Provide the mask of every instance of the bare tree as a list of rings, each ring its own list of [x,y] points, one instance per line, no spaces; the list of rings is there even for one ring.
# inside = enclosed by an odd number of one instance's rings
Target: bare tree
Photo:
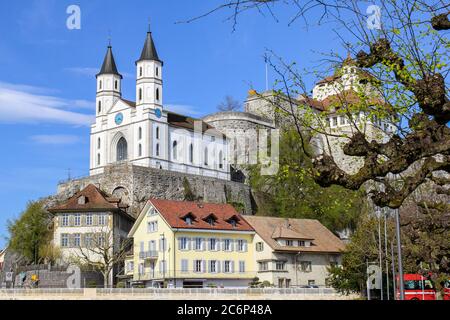
[[[350,53],[355,56],[354,64],[368,74],[381,99],[375,103],[362,92],[358,92],[359,99],[355,101],[344,95],[338,95],[336,105],[340,105],[340,112],[350,119],[353,133],[349,136],[331,132],[326,127],[324,117],[329,110],[299,118],[293,110],[299,107],[297,96],[302,95],[302,104],[311,106],[309,92],[302,82],[302,74],[295,69],[295,65],[280,61],[271,64],[279,77],[279,93],[290,103],[276,106],[282,111],[293,117],[300,136],[305,137],[305,128],[309,128],[309,133],[323,134],[330,149],[329,139],[334,136],[345,138],[347,142],[342,146],[343,154],[362,159],[362,165],[356,173],[349,173],[340,168],[329,151],[319,155],[310,154],[314,161],[314,177],[319,184],[325,187],[334,184],[357,190],[368,181],[373,181],[382,186],[369,191],[374,202],[377,206],[397,208],[420,186],[430,180],[442,187],[440,192],[448,193],[450,166],[450,103],[448,91],[450,67],[449,56],[450,44],[446,30],[450,30],[450,5],[447,1],[385,0],[379,3],[379,25],[374,28],[368,26],[370,15],[367,2],[355,0],[306,0],[302,1],[256,0],[226,0],[218,7],[185,22],[189,22],[222,9],[231,11],[229,18],[235,29],[240,13],[253,9],[262,14],[267,13],[277,21],[276,9],[278,5],[291,6],[292,14],[289,24],[301,19],[309,27],[311,19],[316,23],[334,23],[336,34]],[[386,141],[369,140],[353,116],[361,111],[366,112],[368,116],[380,119],[394,119],[398,130]],[[344,61],[335,52],[331,52],[324,63],[333,66]]]
[[[228,95],[227,95],[223,101],[217,106],[217,109],[220,111],[225,111],[223,112],[230,111],[237,111],[241,110],[242,106],[240,102],[234,99],[232,96]]]
[[[98,271],[103,275],[105,288],[106,288],[113,284],[109,282],[110,275],[114,268],[124,262],[126,254],[130,247],[131,239],[122,239],[115,238],[112,230],[105,227],[101,231],[94,233],[85,233],[84,244],[79,244],[77,252],[74,252],[70,258],[73,262],[81,266],[88,266]]]

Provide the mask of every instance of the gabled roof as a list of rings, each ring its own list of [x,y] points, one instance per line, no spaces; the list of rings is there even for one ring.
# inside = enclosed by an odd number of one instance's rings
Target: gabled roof
[[[241,216],[254,228],[256,232],[274,251],[295,252],[340,253],[345,247],[343,242],[317,220],[311,219],[298,219],[261,216],[247,216]],[[281,239],[287,236],[288,239],[312,240],[311,247],[288,247],[280,245],[276,240],[279,235]]]
[[[98,211],[116,211],[126,213],[121,209],[125,209],[127,206],[123,205],[118,198],[111,197],[102,191],[92,184],[90,184],[63,203],[59,205],[49,208],[48,211],[54,213],[63,212]],[[84,197],[83,201],[79,201],[79,197]],[[127,216],[132,217],[127,214]]]
[[[123,76],[119,74],[114,58],[112,51],[112,47],[108,46],[107,52],[104,59],[100,72],[96,75],[96,77],[103,74],[114,74],[120,76],[121,79],[122,77]]]
[[[140,214],[137,221],[130,232],[129,236],[132,236],[138,225],[145,215],[145,212],[149,205],[153,205],[155,208],[168,224],[171,228],[180,229],[194,229],[215,230],[240,231],[246,231],[253,232],[254,230],[230,204],[208,203],[189,201],[181,201],[157,199],[150,199]],[[186,224],[184,219],[188,213],[198,217],[191,225]],[[213,225],[211,225],[202,219],[211,215],[212,213],[217,219]],[[240,217],[234,228],[227,220],[234,216]]]
[[[151,32],[147,32],[146,39],[139,60],[136,61],[136,63],[140,61],[148,60],[152,60],[162,62],[159,58],[156,49],[155,45],[152,38]]]

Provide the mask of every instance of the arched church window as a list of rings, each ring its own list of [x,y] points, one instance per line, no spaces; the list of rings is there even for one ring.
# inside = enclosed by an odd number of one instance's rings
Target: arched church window
[[[138,146],[138,156],[141,157],[142,155],[142,146],[140,143]]]
[[[156,91],[156,100],[159,101],[159,88],[157,88]]]
[[[143,128],[139,127],[138,132],[138,139],[142,139],[142,129]]]
[[[102,112],[101,111],[101,101],[98,101],[98,113]]]
[[[177,141],[175,141],[177,140],[173,141],[173,145],[172,150],[173,159],[176,160],[177,158]]]
[[[143,100],[142,99],[142,90],[143,89],[139,88],[139,101]]]
[[[119,81],[115,80],[115,88],[117,91],[118,87],[118,82]]]
[[[157,142],[156,147],[156,156],[159,156],[160,154],[159,142],[158,144]]]
[[[97,143],[97,147],[99,150],[101,146],[101,142],[100,138],[98,138]]]
[[[207,166],[208,166],[208,149],[209,148],[205,147],[204,152],[204,165]]]
[[[99,89],[102,89],[102,80],[100,80],[99,83]]]
[[[121,137],[118,142],[117,145],[117,158],[116,156],[117,161],[123,161],[127,159],[127,142],[125,138],[123,137]]]
[[[97,154],[97,165],[100,165],[100,154]]]
[[[189,150],[189,159],[190,163],[193,163],[193,145],[191,142]]]
[[[219,168],[222,169],[223,167],[223,154],[221,150],[219,153]]]
[[[142,71],[143,73],[142,67],[140,67],[139,72],[139,76],[142,76]]]
[[[159,127],[156,127],[156,139],[159,139]]]
[[[156,75],[158,78],[159,74],[159,69],[160,68],[156,67]]]

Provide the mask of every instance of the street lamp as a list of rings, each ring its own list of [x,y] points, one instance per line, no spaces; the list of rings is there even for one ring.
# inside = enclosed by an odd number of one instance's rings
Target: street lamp
[[[400,227],[400,223],[399,210],[398,208],[395,210],[396,214],[396,228],[397,248],[398,260],[398,264],[399,282],[400,300],[404,300],[404,281],[403,276],[402,255],[401,242]]]

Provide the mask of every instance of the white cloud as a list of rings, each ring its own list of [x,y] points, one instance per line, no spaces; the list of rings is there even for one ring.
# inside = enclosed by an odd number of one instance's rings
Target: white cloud
[[[87,108],[89,102],[85,100],[73,100],[65,99],[49,94],[52,90],[43,88],[24,85],[18,85],[0,82],[0,122],[7,123],[40,123],[44,122],[61,123],[65,123],[74,125],[89,126],[93,121],[95,116],[77,112],[64,110],[70,108]]]
[[[99,71],[99,69],[97,68],[85,67],[68,67],[70,68],[65,68],[64,70],[77,75],[88,76],[95,77],[95,76]]]
[[[73,106],[77,108],[88,109],[94,110],[95,108],[95,102],[81,99],[77,99],[79,100],[73,100],[72,102]]]
[[[202,112],[198,111],[195,107],[189,105],[173,104],[168,104],[163,106],[170,111],[181,114],[182,115],[186,115],[194,117],[198,117],[202,115]]]
[[[81,139],[77,136],[73,135],[68,135],[56,134],[54,135],[34,135],[29,138],[35,142],[41,144],[63,145],[68,144],[72,144],[76,143]]]

